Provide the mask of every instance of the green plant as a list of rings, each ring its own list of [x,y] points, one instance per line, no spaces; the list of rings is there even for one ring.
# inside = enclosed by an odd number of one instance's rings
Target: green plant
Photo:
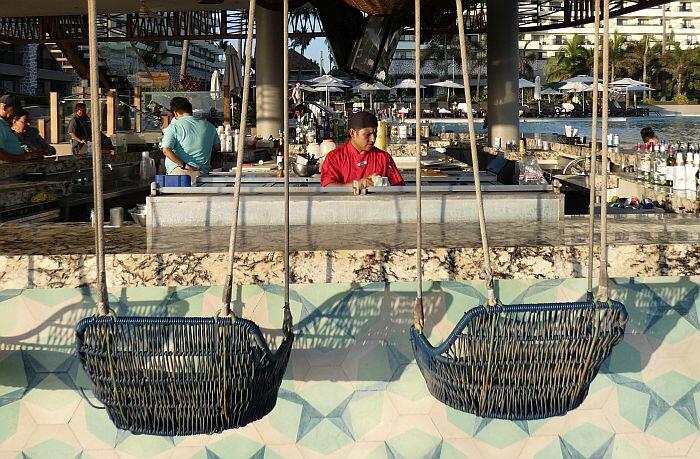
[[[686,105],[691,103],[690,99],[684,94],[676,94],[673,99],[673,103],[681,105]]]
[[[557,82],[576,75],[589,73],[592,67],[593,57],[593,51],[584,47],[584,39],[581,35],[575,34],[570,38],[565,39],[562,46],[555,57],[549,59],[546,64],[544,71],[547,82]]]

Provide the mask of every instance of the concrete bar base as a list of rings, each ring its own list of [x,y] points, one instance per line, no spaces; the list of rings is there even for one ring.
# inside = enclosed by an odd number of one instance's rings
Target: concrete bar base
[[[415,197],[409,194],[393,195],[339,196],[299,195],[290,197],[291,225],[372,224],[394,224],[416,222]],[[167,195],[147,198],[147,225],[153,227],[186,226],[231,226],[232,195],[210,195],[196,196]],[[510,192],[484,193],[484,200],[486,219],[490,222],[512,222],[557,221],[563,213],[563,196],[541,191],[527,192]],[[423,198],[422,216],[424,223],[477,222],[475,193],[464,193],[426,194]],[[282,196],[242,195],[238,225],[250,226],[283,225],[284,211]]]

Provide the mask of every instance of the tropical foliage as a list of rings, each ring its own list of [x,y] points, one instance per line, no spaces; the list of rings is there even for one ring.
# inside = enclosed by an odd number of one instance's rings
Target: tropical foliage
[[[682,101],[689,93],[693,98],[700,90],[700,47],[682,49],[671,35],[665,50],[659,42],[646,35],[640,41],[629,41],[624,37],[616,33],[611,38],[609,43],[610,57],[610,76],[611,80],[627,77],[646,82],[660,91],[653,93],[656,98],[675,98]],[[581,35],[574,35],[570,39],[566,39],[555,57],[549,59],[545,67],[545,75],[548,82],[557,82],[576,75],[591,73],[593,58],[592,48]]]

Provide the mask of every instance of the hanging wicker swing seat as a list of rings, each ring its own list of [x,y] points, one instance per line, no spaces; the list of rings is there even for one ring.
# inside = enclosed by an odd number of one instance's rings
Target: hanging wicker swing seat
[[[227,429],[242,427],[265,416],[274,408],[280,386],[291,352],[293,335],[287,332],[277,352],[271,352],[257,324],[245,319],[188,317],[159,318],[106,316],[85,318],[76,327],[77,349],[84,369],[92,381],[94,394],[105,407],[110,418],[118,428],[141,434],[166,435],[184,435],[220,432]]]
[[[236,317],[231,309],[243,156],[237,154],[235,183],[228,258],[228,271],[223,292],[221,317],[143,317],[117,317],[109,308],[104,257],[104,203],[102,191],[101,155],[93,155],[96,252],[97,258],[97,315],[81,320],[76,327],[76,347],[82,366],[92,382],[94,395],[105,407],[110,418],[116,427],[133,433],[172,436],[210,434],[244,426],[265,416],[274,408],[290,356],[294,337],[289,297],[290,283],[289,265],[290,251],[289,224],[289,177],[285,173],[285,243],[283,340],[275,353],[271,351],[258,326],[252,321]],[[248,13],[244,86],[241,107],[240,131],[245,132],[250,82],[253,33],[256,1],[250,0]],[[97,8],[95,0],[89,0],[88,11],[90,33],[92,108],[98,106],[97,96],[96,39]],[[283,11],[282,21],[284,44],[288,43],[288,1],[282,2]],[[285,135],[284,146],[284,170],[289,170],[288,139]],[[288,82],[288,53],[283,58],[285,86]],[[98,119],[92,126],[93,138],[99,139],[100,128]],[[238,151],[243,151],[243,135],[238,138]],[[96,140],[96,151],[100,151],[100,143]]]
[[[412,344],[416,360],[430,392],[435,398],[449,406],[484,417],[516,420],[535,419],[561,415],[577,407],[586,397],[590,384],[615,345],[623,338],[627,316],[624,306],[616,301],[603,302],[586,302],[508,305],[491,308],[480,306],[467,311],[448,338],[439,346],[433,347],[424,335],[413,327],[411,331]]]

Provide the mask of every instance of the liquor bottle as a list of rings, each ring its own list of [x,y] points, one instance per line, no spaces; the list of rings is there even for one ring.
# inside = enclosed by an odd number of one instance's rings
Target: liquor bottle
[[[519,153],[524,154],[526,151],[526,142],[524,134],[524,132],[521,132],[520,138],[519,141]]]
[[[694,156],[693,163],[695,171],[695,180],[694,180],[696,188],[695,191],[700,191],[700,153],[695,153]]]
[[[667,175],[667,166],[666,168],[667,160],[667,156],[665,152],[665,147],[660,149],[660,150],[656,157],[656,185],[666,185]]]
[[[653,147],[651,148],[650,149],[650,176],[649,183],[653,184],[657,184],[656,167],[656,162],[657,154]]]
[[[666,169],[667,173],[666,180],[666,185],[673,188],[675,179],[676,162],[674,154],[670,154],[667,158],[667,165]]]
[[[405,119],[403,115],[402,114],[401,119],[398,128],[398,132],[399,142],[401,143],[405,143],[408,138],[408,127],[405,121]]]
[[[636,151],[635,164],[635,181],[643,181],[642,157],[643,152],[641,143],[637,143]]]
[[[685,189],[691,191],[696,191],[696,184],[695,179],[696,169],[693,163],[694,161],[694,155],[688,151],[685,162]]]
[[[682,153],[677,153],[676,158],[676,164],[674,170],[674,179],[673,190],[685,190],[685,167],[683,155]]]
[[[651,182],[651,158],[649,149],[649,145],[645,145],[644,153],[642,155],[641,162],[643,177],[644,182]]]

